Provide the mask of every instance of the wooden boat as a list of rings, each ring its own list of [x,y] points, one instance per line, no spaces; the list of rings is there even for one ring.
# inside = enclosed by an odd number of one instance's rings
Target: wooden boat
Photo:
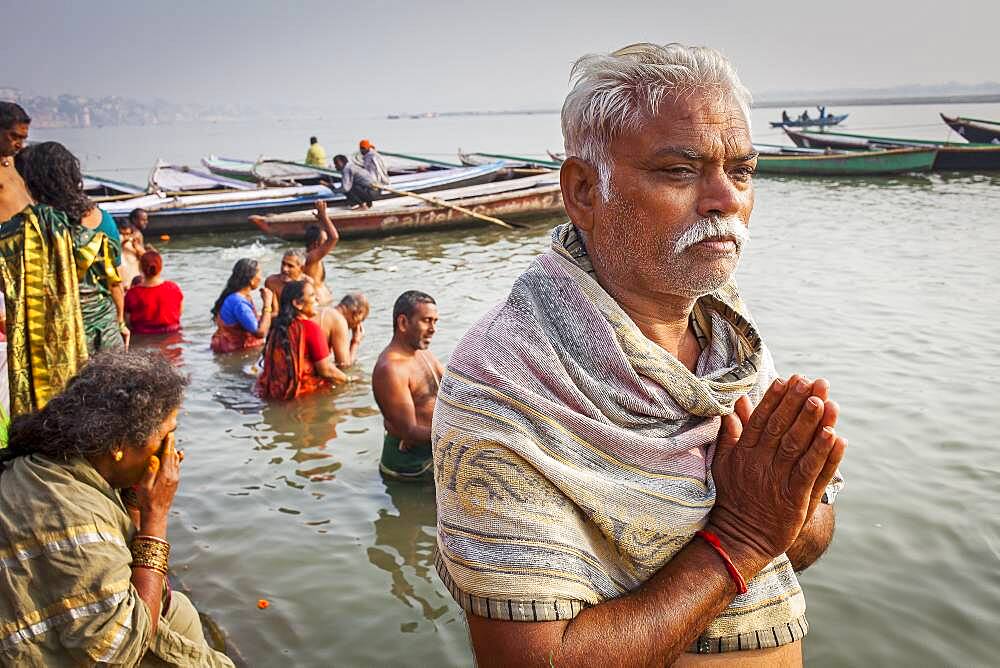
[[[566,154],[563,152],[555,152],[548,150],[545,152],[548,154],[552,161],[557,163],[561,165],[566,159]]]
[[[173,165],[159,159],[150,174],[148,181],[147,192],[181,193],[188,192],[232,191],[253,190],[256,186],[243,180],[235,179],[192,168],[186,165]]]
[[[825,127],[837,125],[845,120],[850,114],[841,114],[839,115],[828,115],[821,117],[811,117],[805,120],[795,118],[791,118],[787,121],[783,120],[769,123],[772,128],[791,127]]]
[[[322,200],[333,206],[347,206],[344,192],[321,185],[295,186],[270,187],[239,190],[191,193],[180,192],[166,193],[161,191],[128,199],[102,203],[101,207],[117,219],[126,217],[132,209],[140,207],[147,210],[149,217],[149,232],[155,234],[172,234],[242,231],[246,229],[246,218],[251,215],[265,215],[300,210]],[[500,162],[480,167],[464,168],[390,177],[390,185],[396,188],[416,192],[427,192],[491,182],[504,174],[505,169]]]
[[[827,131],[823,132],[812,132],[791,130],[786,128],[785,132],[797,146],[810,148],[828,148],[846,150],[866,150],[905,147],[937,147],[937,155],[932,170],[937,171],[983,171],[1000,170],[1000,146],[989,144],[976,144],[896,138]]]
[[[276,178],[284,181],[283,186],[289,181],[294,181],[302,185],[314,185],[325,179],[325,174],[317,173],[315,167],[294,161],[260,157],[257,161],[251,161],[220,157],[211,154],[200,161],[212,174],[255,183],[261,182],[262,175],[265,180]],[[390,176],[456,168],[464,165],[399,153],[381,152]],[[359,152],[351,158],[358,164],[363,164]],[[279,185],[275,183],[264,183],[268,185]]]
[[[870,176],[927,171],[931,169],[936,155],[936,148],[896,148],[894,149],[869,151],[813,154],[759,154],[757,162],[757,173],[764,174],[818,176]]]
[[[949,117],[944,114],[940,114],[945,123],[969,142],[977,143],[1000,144],[1000,122],[960,117]]]
[[[502,161],[507,168],[522,169],[540,169],[551,170],[560,168],[561,163],[553,160],[536,159],[528,157],[509,155],[478,152],[474,153],[464,153],[459,149],[458,154],[461,163],[470,166],[482,165],[494,161]]]
[[[256,162],[209,155],[201,159],[203,166],[212,173],[221,176],[255,183],[256,179],[253,174],[253,167]]]
[[[371,209],[349,210],[330,210],[329,214],[342,238],[373,236],[418,232],[468,225],[490,225],[488,223],[452,208],[410,197],[398,197],[375,202]],[[558,175],[548,173],[519,179],[435,192],[432,197],[476,212],[510,221],[546,215],[561,215],[563,211]],[[312,208],[289,213],[272,215],[250,221],[267,234],[294,241],[303,240],[306,229],[316,223]]]
[[[144,187],[128,183],[104,178],[92,175],[83,174],[83,187],[86,195],[97,202],[108,198],[132,197],[146,192]]]

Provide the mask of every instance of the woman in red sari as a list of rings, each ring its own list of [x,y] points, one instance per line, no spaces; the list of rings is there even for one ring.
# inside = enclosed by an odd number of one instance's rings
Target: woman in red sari
[[[262,398],[277,399],[293,399],[333,384],[347,381],[348,377],[337,367],[321,327],[311,320],[317,313],[318,303],[315,289],[310,282],[295,281],[284,284],[278,313],[267,337],[263,353],[263,369],[258,378],[257,391]]]
[[[228,353],[257,347],[263,344],[271,326],[272,317],[275,301],[273,293],[267,287],[261,287],[262,277],[258,261],[245,258],[236,262],[226,286],[215,303],[211,312],[217,326],[217,330],[211,339],[211,349],[217,353]],[[259,288],[263,304],[263,314],[258,318],[252,297],[253,291]]]

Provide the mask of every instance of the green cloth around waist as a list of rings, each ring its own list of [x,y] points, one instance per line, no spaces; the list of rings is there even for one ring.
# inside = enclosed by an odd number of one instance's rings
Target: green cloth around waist
[[[380,464],[380,470],[385,474],[398,479],[423,479],[433,477],[433,458],[430,443],[412,445],[405,451],[400,450],[401,439],[386,433],[383,442],[383,449]]]

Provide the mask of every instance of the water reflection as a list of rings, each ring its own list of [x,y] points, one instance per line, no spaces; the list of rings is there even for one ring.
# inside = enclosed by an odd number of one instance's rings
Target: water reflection
[[[391,579],[390,594],[407,607],[419,609],[424,619],[433,623],[448,611],[448,602],[443,596],[435,579],[434,566],[436,507],[433,482],[402,482],[386,479],[384,484],[394,509],[380,508],[374,524],[375,531],[374,544],[367,551],[369,562],[389,574]],[[419,622],[401,623],[401,632],[412,632],[417,629]]]
[[[147,351],[157,351],[161,353],[175,365],[181,368],[184,364],[184,346],[191,343],[184,338],[183,331],[170,333],[149,335],[133,335],[130,345],[131,349]]]

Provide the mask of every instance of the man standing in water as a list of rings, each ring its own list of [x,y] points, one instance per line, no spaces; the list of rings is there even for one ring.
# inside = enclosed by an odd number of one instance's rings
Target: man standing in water
[[[393,310],[393,338],[378,358],[372,375],[372,388],[377,403],[383,415],[386,432],[380,466],[381,473],[397,479],[414,480],[429,478],[434,467],[430,446],[431,426],[440,380],[444,369],[439,361],[428,349],[436,328],[438,317],[435,300],[429,295],[415,290],[402,293],[396,300]]]
[[[21,177],[14,166],[14,157],[21,149],[27,140],[29,132],[30,118],[17,103],[0,101],[0,222],[6,221],[33,203]]]
[[[316,210],[315,215],[322,226],[312,225],[305,231],[306,254],[303,272],[313,280],[319,305],[323,307],[329,306],[333,300],[333,296],[325,283],[326,273],[323,260],[335,247],[339,240],[339,234],[332,222],[327,214],[327,203],[321,200],[316,203]]]
[[[312,285],[313,279],[305,274],[304,269],[307,254],[302,250],[294,249],[284,252],[279,273],[268,276],[264,286],[274,293],[276,301],[280,303],[281,294],[285,285],[290,282],[304,280]]]
[[[336,306],[323,308],[313,319],[322,329],[339,368],[347,368],[356,364],[359,348],[364,336],[364,320],[368,317],[370,308],[367,297],[360,291],[346,294]]]
[[[441,386],[432,428],[438,516],[438,573],[466,614],[478,665],[787,667],[802,665],[801,640],[807,631],[805,598],[795,575],[822,555],[834,535],[833,499],[843,483],[836,472],[847,442],[833,430],[839,413],[825,380],[781,376],[732,278],[749,235],[757,157],[750,134],[750,96],[730,63],[713,48],[637,43],[610,54],[592,54],[577,60],[561,118],[567,156],[559,174],[568,221],[554,229],[550,246],[515,281],[509,295],[472,327],[454,350]]]

